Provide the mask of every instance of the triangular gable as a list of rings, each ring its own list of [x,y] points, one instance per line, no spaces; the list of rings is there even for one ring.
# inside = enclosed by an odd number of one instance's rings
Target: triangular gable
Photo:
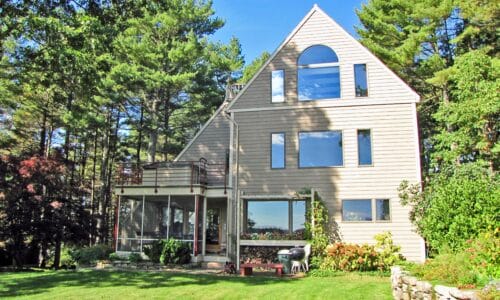
[[[270,57],[256,73],[252,78],[230,103],[226,109],[226,110],[230,111],[234,105],[238,103],[255,81],[269,66],[277,56],[297,34],[307,23],[312,16],[316,13],[327,19],[330,24],[347,38],[354,45],[362,51],[374,61],[388,73],[392,79],[399,83],[401,87],[405,89],[412,97],[415,102],[420,101],[420,96],[405,82],[370,51],[359,42],[320,8],[315,4],[313,7],[280,45],[272,54]]]

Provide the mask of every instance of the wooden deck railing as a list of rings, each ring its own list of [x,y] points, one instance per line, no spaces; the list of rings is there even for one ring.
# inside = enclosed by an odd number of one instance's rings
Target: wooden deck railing
[[[153,163],[122,163],[118,165],[116,169],[115,184],[121,187],[130,186],[154,186],[156,193],[159,186],[189,186],[192,193],[194,185],[199,185],[203,187],[212,186],[219,186],[224,188],[226,194],[227,186],[228,168],[226,164],[210,164],[203,158],[198,161],[161,162]]]

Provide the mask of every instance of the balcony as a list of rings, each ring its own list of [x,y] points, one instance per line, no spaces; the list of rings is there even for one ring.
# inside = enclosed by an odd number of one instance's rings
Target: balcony
[[[156,192],[158,187],[189,187],[192,193],[195,186],[208,187],[218,187],[224,189],[224,195],[227,191],[228,167],[226,163],[214,164],[210,164],[203,158],[198,161],[159,162],[153,163],[143,163],[139,164],[133,163],[120,163],[116,169],[115,183],[116,187],[121,188],[122,194],[125,187],[154,187]]]

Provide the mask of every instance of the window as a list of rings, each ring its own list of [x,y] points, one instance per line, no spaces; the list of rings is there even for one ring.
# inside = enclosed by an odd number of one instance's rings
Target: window
[[[299,132],[299,167],[303,168],[312,167],[318,167],[341,166],[343,165],[342,135],[342,131],[327,131],[323,132]]]
[[[390,221],[390,201],[387,199],[357,199],[355,200],[342,200],[342,221],[348,221]]]
[[[388,199],[376,199],[376,220],[379,221],[386,221],[390,220],[390,203]]]
[[[355,88],[356,97],[364,97],[368,96],[367,75],[367,73],[366,64],[355,64],[354,66]]]
[[[342,205],[342,221],[372,221],[372,209],[371,202],[373,201],[369,200],[343,200]]]
[[[246,203],[245,216],[244,220],[246,220],[245,229],[245,233],[254,233],[263,234],[267,233],[278,234],[297,234],[302,235],[304,231],[306,219],[306,200],[247,200]]]
[[[271,78],[271,85],[272,95],[271,102],[273,103],[277,103],[284,102],[285,99],[284,94],[284,70],[274,70],[276,71],[272,71]]]
[[[274,133],[272,134],[271,135],[271,168],[274,169],[278,169],[285,168],[285,133]]]
[[[338,62],[339,62],[337,55],[333,50],[326,46],[321,45],[317,45],[308,48],[302,52],[298,60],[298,95],[299,101],[307,101],[321,99],[329,99],[340,98],[340,79]]]
[[[372,165],[372,161],[371,132],[368,128],[364,130],[358,130],[357,132],[358,150],[358,161],[359,165]]]

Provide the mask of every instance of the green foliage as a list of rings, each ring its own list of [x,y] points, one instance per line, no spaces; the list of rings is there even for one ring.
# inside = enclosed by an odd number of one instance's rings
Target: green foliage
[[[464,251],[468,256],[473,271],[479,275],[478,277],[484,281],[500,278],[500,229],[496,228],[495,230],[487,231],[480,233],[477,238],[466,241],[466,247]]]
[[[116,261],[121,260],[121,258],[118,254],[114,252],[115,253],[110,253],[108,258],[109,258],[110,261]]]
[[[500,278],[500,236],[498,228],[493,231],[482,232],[478,237],[467,241],[465,249],[458,251],[453,251],[448,248],[443,248],[438,255],[422,264],[403,264],[404,268],[414,275],[423,279],[432,281],[436,283],[454,285],[467,288],[483,286],[492,280]]]
[[[337,242],[326,247],[326,256],[318,267],[323,270],[354,271],[388,271],[390,267],[398,263],[404,259],[399,252],[401,247],[393,245],[392,236],[390,232],[375,235],[376,245],[369,245],[365,244],[361,245]]]
[[[188,243],[170,238],[170,239],[165,242],[160,258],[160,262],[164,264],[186,264],[190,262],[191,258],[191,254],[192,250]]]
[[[129,262],[133,263],[137,263],[142,261],[143,260],[141,254],[139,253],[134,253],[136,252],[129,254],[128,259]]]
[[[330,241],[330,231],[331,231],[329,219],[328,210],[318,193],[315,191],[314,199],[311,203],[310,209],[306,210],[306,218],[307,222],[304,223],[305,230],[304,234],[306,239],[311,243],[312,249],[312,265],[316,261],[316,257],[322,258],[325,254],[326,247]],[[305,189],[298,194],[311,194],[311,189]]]
[[[154,241],[149,245],[143,247],[145,253],[151,261],[155,263],[159,263],[161,255],[166,243],[166,240],[160,240],[162,239]]]
[[[497,228],[499,221],[500,193],[500,186],[498,182],[498,175],[489,174],[481,165],[470,163],[441,170],[439,174],[434,175],[423,193],[414,186],[404,183],[400,186],[400,195],[403,205],[411,205],[411,211],[410,216],[418,231],[426,240],[429,245],[436,251],[448,247],[453,250],[463,249],[467,240],[477,237],[480,232]]]
[[[392,233],[388,231],[375,235],[374,238],[376,241],[375,248],[377,252],[378,256],[378,270],[388,270],[390,266],[397,264],[404,260],[404,257],[400,254],[401,248],[399,245],[395,245],[392,238]]]
[[[238,82],[244,84],[248,83],[253,77],[257,72],[270,57],[270,54],[266,51],[264,51],[260,56],[256,58],[248,65],[243,69],[243,75],[241,79],[240,78]]]
[[[434,116],[437,121],[447,124],[447,128],[443,128],[434,138],[436,147],[433,156],[435,161],[449,164],[456,162],[479,161],[488,162],[492,170],[497,169],[500,162],[500,146],[498,142],[498,132],[500,132],[500,126],[498,121],[500,117],[500,97],[498,93],[500,89],[500,59],[486,55],[484,51],[476,50],[457,57],[455,64],[450,70],[450,81],[454,88],[451,92],[455,99],[450,103],[442,103]]]
[[[69,253],[71,257],[74,261],[80,265],[91,265],[95,263],[100,260],[108,260],[109,256],[113,251],[109,246],[100,244],[95,246],[79,248],[72,250]]]

